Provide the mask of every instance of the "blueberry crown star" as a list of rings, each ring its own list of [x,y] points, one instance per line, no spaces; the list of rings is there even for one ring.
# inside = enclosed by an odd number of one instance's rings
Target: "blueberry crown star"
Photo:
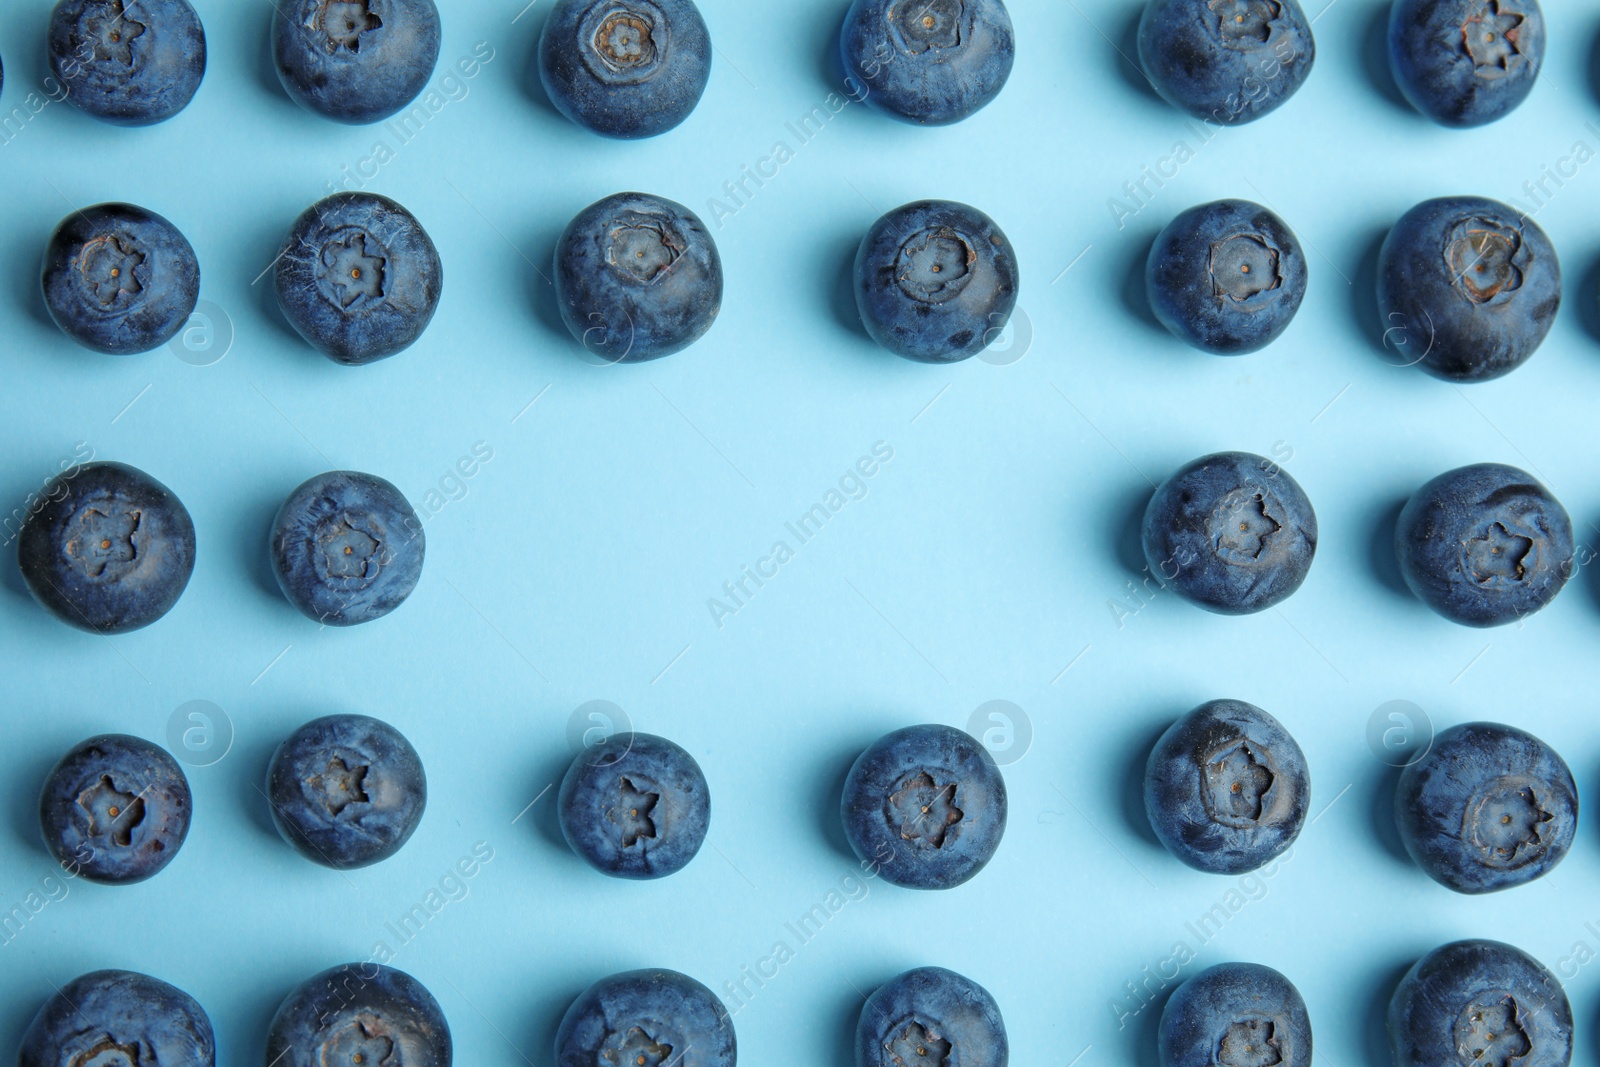
[[[956,806],[957,783],[941,785],[926,771],[916,774],[904,782],[901,788],[889,798],[889,808],[892,820],[901,837],[908,841],[925,843],[935,848],[942,848],[952,827],[963,819],[965,813]]]
[[[382,19],[371,11],[368,0],[325,0],[313,16],[312,25],[326,34],[326,47],[331,54],[342,50],[357,54],[361,49],[362,35],[383,26]]]
[[[617,1035],[612,1035],[612,1040],[603,1053],[604,1060],[616,1067],[663,1067],[669,1063],[674,1047],[657,1041],[641,1027],[632,1027],[617,1041]]]
[[[109,775],[105,775],[79,796],[77,802],[88,818],[90,837],[109,837],[116,846],[125,847],[131,845],[132,831],[144,820],[145,806],[142,797],[118,789]]]
[[[936,1027],[926,1027],[920,1022],[911,1022],[894,1028],[885,1047],[891,1063],[896,1067],[947,1067],[952,1049],[951,1043],[941,1038]]]
[[[112,61],[131,67],[134,61],[131,42],[146,33],[146,26],[127,15],[123,0],[111,0],[93,8],[83,21],[84,32],[95,61]]]
[[[661,799],[659,793],[639,788],[628,777],[621,777],[618,786],[618,798],[616,804],[606,811],[606,817],[620,828],[623,848],[632,848],[640,839],[654,839],[658,835],[653,815]]]
[[[324,771],[309,778],[306,782],[307,789],[319,800],[332,816],[337,817],[352,804],[368,803],[369,797],[363,788],[370,768],[358,761],[348,762],[341,756],[334,756],[329,761]]]

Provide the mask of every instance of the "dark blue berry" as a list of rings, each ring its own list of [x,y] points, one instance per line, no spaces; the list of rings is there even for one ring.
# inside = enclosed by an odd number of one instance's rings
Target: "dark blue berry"
[[[572,336],[591,354],[610,363],[637,363],[669,355],[691,345],[710,329],[720,310],[723,293],[723,267],[715,243],[702,222],[689,208],[664,198],[637,193],[618,193],[591,205],[569,222],[554,253],[554,286],[561,315]]]
[[[269,540],[270,561],[284,596],[307,617],[326,625],[349,626],[374,621],[394,611],[415,590],[425,558],[425,538],[421,522],[403,495],[392,483],[372,475],[349,471],[333,471],[311,478],[292,492],[277,513]]]
[[[1293,231],[1271,210],[1249,201],[1229,199],[1196,206],[1178,215],[1158,236],[1147,259],[1146,279],[1150,304],[1158,320],[1175,336],[1202,350],[1218,355],[1237,355],[1255,351],[1273,342],[1289,325],[1301,305],[1307,286],[1307,262]]]
[[[329,119],[350,124],[372,124],[400,112],[419,95],[432,75],[440,52],[441,22],[434,0],[275,0],[272,46],[279,78],[287,94],[302,106]]]
[[[164,1067],[215,1067],[214,1031],[204,1010],[192,997],[172,985],[143,974],[120,970],[104,970],[85,974],[60,987],[38,1012],[23,1037],[17,1067],[113,1067],[149,1064]]]
[[[122,885],[143,881],[160,872],[176,857],[188,834],[192,812],[191,789],[179,765],[163,748],[142,739],[125,735],[104,735],[88,739],[73,748],[53,767],[40,792],[40,821],[44,842],[65,871],[101,884]]]
[[[330,968],[303,983],[285,999],[273,1019],[267,1040],[264,1062],[275,1067],[399,1067],[451,1067],[452,1041],[448,1024],[437,1001],[421,983],[407,973],[367,961]]]
[[[854,0],[842,27],[840,49],[845,72],[864,87],[866,104],[896,118],[921,125],[945,125],[963,120],[990,103],[1004,87],[1013,68],[1015,44],[1011,18],[1002,0]]]
[[[1423,485],[1402,508],[1395,534],[1395,549],[1402,577],[1418,598],[1439,614],[1462,625],[1481,627],[1500,625],[1525,618],[1552,601],[1575,571],[1573,532],[1567,511],[1537,479],[1515,467],[1499,464],[1477,464],[1446,472]]]
[[[1149,0],[1139,24],[1138,45],[1140,64],[1153,86],[1170,104],[1209,124],[1234,125],[1256,120],[1286,102],[1303,85],[1315,62],[1315,44],[1310,24],[1298,0]]]
[[[1382,243],[1378,273],[1378,304],[1386,337],[1402,331],[1407,347],[1423,370],[1442,379],[1459,382],[1485,381],[1505,375],[1525,362],[1545,339],[1561,305],[1562,285],[1559,258],[1544,232],[1526,213],[1483,197],[1457,196],[1424,201],[1403,215]]]
[[[876,221],[859,246],[854,269],[856,302],[864,327],[876,342],[903,358],[926,363],[952,363],[972,357],[1000,338],[1016,305],[1019,285],[1017,258],[1010,241],[991,218],[975,208],[951,201],[923,200],[897,208]]]
[[[200,270],[194,250],[182,233],[164,217],[131,204],[106,203],[79,210],[63,219],[52,234],[44,254],[41,287],[50,316],[62,330],[81,345],[108,354],[135,354],[162,347],[182,330],[194,310],[199,296]]]
[[[725,1007],[710,989],[688,976],[662,968],[618,973],[596,983],[575,1000],[563,1017],[555,1038],[555,1067],[636,1067],[735,1067],[737,1059],[735,1027]]]
[[[1009,1042],[998,1004],[983,986],[955,972],[937,967],[924,967],[905,972],[881,986],[867,1000],[861,1011],[856,1034],[856,1067],[1006,1067],[1009,1060]]]
[[[69,625],[100,634],[124,633],[151,624],[171,610],[185,590],[194,567],[196,549],[195,530],[187,509],[165,486],[135,468],[119,463],[95,462],[51,479],[42,494],[43,504],[24,523],[18,539],[19,568],[31,593],[46,610]]]
[[[1144,785],[1145,807],[1151,826],[1168,849],[1190,867],[1211,873],[1240,874],[1258,869],[1290,849],[1305,823],[1310,797],[1310,775],[1301,749],[1283,725],[1264,710],[1242,701],[1218,700],[1201,705],[1173,724],[1157,742],[1147,761]]]
[[[66,91],[66,99],[85,112],[107,122],[127,126],[150,125],[171,118],[187,106],[198,89],[206,70],[206,39],[199,16],[187,0],[59,0],[51,14],[48,35],[50,69]]]
[[[1578,817],[1578,795],[1571,772],[1558,754],[1541,740],[1516,728],[1492,723],[1470,723],[1440,732],[1425,755],[1402,770],[1395,801],[1397,826],[1406,849],[1429,876],[1459,893],[1481,894],[1524,884],[1543,876],[1561,862],[1574,842]]]
[[[1388,1024],[1396,1067],[1564,1067],[1572,1061],[1573,1018],[1568,998],[1554,975],[1533,958],[1513,946],[1489,940],[1464,940],[1445,945],[1424,956],[1401,980],[1388,1007]]]
[[[652,137],[682,124],[698,104],[709,80],[712,48],[706,25],[693,0],[558,0],[543,26],[538,54],[540,79],[552,104],[571,121],[603,136],[625,139]]]
[[[1182,467],[1156,490],[1144,514],[1142,536],[1145,556],[1152,573],[1186,600],[1217,613],[1236,615],[1258,612],[1280,603],[1299,588],[1307,576],[1315,553],[1318,533],[1315,512],[1301,488],[1287,472],[1265,458],[1248,453],[1230,452],[1205,456]]]
[[[708,785],[697,763],[688,752],[665,738],[639,733],[617,735],[605,745],[583,751],[573,760],[561,783],[557,808],[563,834],[572,849],[599,871],[621,878],[648,879],[664,877],[683,869],[699,851],[709,828],[710,806]]]
[[[900,729],[876,741],[854,762],[844,786],[841,809],[846,836],[858,857],[891,884],[914,889],[950,889],[974,877],[992,858],[1001,844],[1007,818],[1007,791],[999,767],[988,751],[967,733],[942,725],[924,725]]]
[[[368,866],[394,856],[410,838],[422,820],[427,798],[426,778],[420,757],[402,734],[387,723],[365,716],[344,714],[319,718],[299,728],[277,748],[268,769],[266,787],[273,820],[282,838],[308,859],[340,871]]]
[[[306,341],[335,362],[361,366],[396,354],[411,346],[424,332],[437,308],[443,285],[443,267],[434,244],[416,218],[397,202],[375,194],[346,192],[332,195],[303,212],[291,229],[276,267],[275,282],[279,304],[291,325]]]
[[[1243,963],[1225,963],[1208,968],[1182,984],[1169,998],[1160,1018],[1159,1049],[1161,1067],[1310,1067],[1313,1061],[1313,1041],[1309,1015],[1299,991],[1284,975],[1266,966]]]
[[[1518,107],[1532,90],[1545,58],[1545,26],[1539,0],[1395,0],[1390,15],[1388,39],[1391,70],[1404,96],[1422,115],[1449,127],[1473,127],[1495,121]]]

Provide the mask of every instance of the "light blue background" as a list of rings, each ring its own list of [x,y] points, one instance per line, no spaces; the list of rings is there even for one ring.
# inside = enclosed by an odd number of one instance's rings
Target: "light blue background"
[[[6,349],[0,499],[9,513],[84,441],[100,457],[139,465],[179,493],[199,528],[199,561],[188,594],[161,624],[111,641],[67,630],[31,604],[9,562],[0,589],[7,737],[0,749],[0,912],[57,873],[38,842],[34,795],[51,762],[87,734],[117,729],[160,740],[185,701],[215,701],[237,729],[227,758],[190,771],[197,809],[189,844],[161,878],[124,890],[73,883],[0,949],[0,1057],[52,987],[100,966],[146,970],[190,990],[212,1014],[226,1067],[257,1064],[270,1015],[293,985],[328,965],[361,958],[480,841],[495,857],[394,959],[440,998],[463,1064],[550,1063],[553,1030],[571,998],[601,975],[646,964],[676,967],[722,991],[786,940],[795,954],[736,1016],[748,1064],[843,1063],[864,992],[910,965],[945,964],[987,985],[1004,1008],[1018,1064],[1152,1063],[1155,1016],[1128,993],[1186,940],[1199,967],[1237,958],[1287,972],[1308,999],[1323,1064],[1385,1062],[1380,1013],[1400,972],[1428,948],[1461,936],[1505,938],[1563,971],[1580,1025],[1579,1056],[1595,1057],[1600,969],[1569,958],[1580,941],[1600,951],[1600,836],[1586,819],[1571,857],[1543,882],[1484,900],[1451,895],[1402,859],[1388,819],[1392,772],[1368,748],[1368,717],[1386,700],[1414,700],[1439,727],[1481,717],[1518,723],[1557,746],[1592,802],[1600,758],[1594,715],[1600,599],[1587,569],[1552,607],[1518,627],[1484,633],[1448,625],[1398,589],[1387,538],[1398,504],[1428,477],[1469,461],[1509,461],[1546,479],[1591,543],[1600,517],[1600,344],[1584,323],[1600,241],[1600,163],[1576,163],[1600,147],[1589,67],[1600,16],[1552,3],[1548,71],[1513,119],[1473,132],[1445,132],[1402,110],[1372,64],[1379,0],[1311,0],[1321,57],[1301,94],[1269,119],[1201,141],[1124,63],[1137,4],[1015,0],[1016,73],[994,106],[952,129],[913,130],[851,104],[804,146],[785,128],[837,92],[827,59],[844,3],[703,1],[718,53],[706,99],[685,126],[650,143],[608,143],[561,121],[526,77],[548,1],[450,0],[437,85],[452,98],[412,141],[317,120],[286,100],[265,57],[269,4],[201,0],[211,67],[194,105],[164,126],[119,131],[52,103],[0,146],[0,313]],[[1571,175],[1536,214],[1566,260],[1568,305],[1536,359],[1504,381],[1458,389],[1384,359],[1369,293],[1377,241],[1415,201],[1456,192],[1515,198],[1548,167]],[[994,864],[961,890],[924,896],[871,882],[803,947],[785,927],[859,872],[837,831],[837,787],[854,754],[886,730],[925,720],[961,725],[988,699],[1012,700],[1032,718],[1032,750],[1008,769],[1012,827]],[[368,186],[410,206],[439,244],[447,279],[438,318],[414,350],[359,371],[329,364],[288,332],[260,274],[295,215],[371,156],[377,139],[395,151]],[[729,270],[724,312],[704,342],[664,362],[612,369],[587,364],[560,332],[543,274],[557,233],[583,205],[621,188],[663,193],[707,217]],[[856,326],[842,279],[858,238],[883,210],[928,195],[971,202],[992,214],[1018,246],[1032,347],[1012,365],[917,366],[875,349]],[[1162,852],[1142,823],[1136,784],[1147,747],[1173,717],[1218,695],[1252,700],[1285,721],[1309,756],[1318,818],[1271,880],[1245,883],[1193,873]],[[1133,531],[1153,479],[1218,448],[1279,456],[1317,506],[1323,538],[1309,582],[1280,609],[1242,620],[1211,616],[1161,594],[1140,608]],[[199,251],[205,292],[237,333],[226,359],[198,368],[165,351],[119,360],[77,349],[47,322],[35,267],[51,226],[71,208],[114,198],[168,215]],[[401,611],[370,627],[320,631],[281,600],[264,565],[266,528],[279,501],[306,476],[341,466],[384,475],[420,504],[479,442],[494,456],[426,525],[430,553],[421,586]],[[561,845],[547,793],[567,760],[568,716],[588,699],[608,699],[697,755],[715,794],[711,839],[696,863],[662,884],[628,884],[595,875]],[[1179,209],[1225,195],[1269,202],[1296,228],[1311,256],[1311,288],[1297,321],[1271,350],[1235,361],[1202,356],[1161,333],[1141,305],[1138,274],[1151,237]],[[304,719],[338,710],[375,714],[400,726],[427,762],[432,801],[419,833],[394,861],[343,877],[301,860],[274,836],[257,786],[273,746]],[[706,606],[879,441],[894,453],[866,488],[720,629]],[[0,7],[5,112],[42,87],[45,0]],[[783,140],[795,157],[719,228],[706,202]],[[1182,140],[1195,155],[1119,230],[1108,202]],[[1220,902],[1229,921],[1203,946],[1185,926]],[[482,41],[495,56],[472,80],[442,81]]]

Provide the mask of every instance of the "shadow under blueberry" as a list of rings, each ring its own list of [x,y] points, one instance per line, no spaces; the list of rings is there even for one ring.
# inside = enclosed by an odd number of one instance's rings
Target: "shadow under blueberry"
[[[819,793],[811,805],[819,820],[818,829],[822,839],[843,857],[855,862],[857,857],[845,833],[841,813],[841,800],[850,771],[856,760],[878,737],[864,733],[851,746],[841,746],[833,750],[833,755],[805,776],[805,780],[820,782]]]
[[[1405,847],[1396,824],[1395,796],[1402,768],[1385,766],[1374,776],[1371,786],[1372,799],[1369,808],[1374,838],[1378,841],[1389,856],[1407,868],[1414,868],[1415,864]]]
[[[287,727],[281,735],[256,737],[236,736],[230,760],[236,759],[243,772],[238,778],[238,801],[243,807],[250,822],[273,842],[287,850],[291,847],[282,840],[272,816],[271,806],[266,789],[268,771],[276,749],[300,722],[307,722],[317,717],[316,713],[308,713],[293,725]]]
[[[294,223],[293,217],[262,224],[262,230],[244,246],[258,251],[251,263],[259,263],[246,282],[264,320],[307,354],[320,356],[304,340],[285,317],[278,302],[275,278],[277,260],[284,250],[285,238]]]
[[[548,1011],[531,1012],[526,1040],[527,1044],[516,1050],[530,1062],[535,1064],[548,1062],[546,1057],[554,1053],[560,1025],[569,1009],[588,989],[593,982],[605,976],[597,971],[585,981],[561,989],[559,993],[550,998]],[[539,987],[549,985],[548,975],[538,975],[537,979]],[[530,981],[535,980],[535,976],[530,976]]]
[[[1403,497],[1385,505],[1373,516],[1369,550],[1369,560],[1373,573],[1383,587],[1409,603],[1416,601],[1401,573],[1395,551],[1395,533],[1400,515],[1408,499]]]
[[[1567,304],[1574,307],[1584,330],[1595,340],[1600,340],[1600,256],[1596,256],[1578,278],[1576,291],[1565,298]],[[1600,42],[1596,49],[1600,52]]]
[[[1121,804],[1124,822],[1134,834],[1157,849],[1165,848],[1151,826],[1145,803],[1144,790],[1146,770],[1150,754],[1161,737],[1170,726],[1171,722],[1161,722],[1150,726],[1138,735],[1138,743],[1130,749],[1123,776]]]
[[[1136,1014],[1120,1032],[1126,1046],[1124,1061],[1138,1067],[1163,1067],[1159,1046],[1159,1027],[1162,1014],[1171,995],[1181,982],[1175,981],[1165,987],[1150,993],[1151,1000],[1143,1001]],[[1134,1011],[1130,1003],[1123,1003],[1123,1007]]]
[[[1390,103],[1413,118],[1422,119],[1405,98],[1394,79],[1389,58],[1388,34],[1391,0],[1375,0],[1363,29],[1362,46],[1363,67],[1374,88]]]
[[[1114,61],[1118,73],[1131,89],[1148,101],[1166,106],[1166,102],[1160,95],[1139,64],[1138,42],[1140,25],[1145,5],[1141,3],[1129,4],[1125,16],[1113,34],[1117,54]]]
[[[548,17],[549,5],[544,5],[545,11],[539,19],[531,19],[530,34],[525,52],[526,58],[522,68],[522,90],[527,99],[549,115],[565,123],[569,122],[551,100],[543,85],[540,70],[540,45],[544,24]]]
[[[1589,65],[1589,78],[1591,91],[1596,98],[1600,100],[1600,21],[1596,21]]]
[[[1116,546],[1116,559],[1137,581],[1142,580],[1148,567],[1143,546],[1143,520],[1154,490],[1143,481],[1128,486],[1113,514],[1125,516],[1125,520],[1119,531]]]
[[[863,1009],[872,992],[895,976],[886,974],[871,982],[854,981],[838,992],[838,1008],[836,1014],[829,1014],[838,1021],[832,1030],[834,1040],[832,1044],[834,1053],[824,1061],[839,1064],[857,1063],[856,1046],[856,1037]]]
[[[539,835],[566,860],[579,865],[585,864],[569,847],[561,830],[558,809],[558,801],[561,783],[574,758],[563,749],[551,749],[541,760],[534,772],[526,780],[529,797],[538,799],[527,812],[525,818]]]
[[[40,792],[50,771],[71,746],[84,738],[55,736],[50,747],[35,742],[25,758],[21,762],[22,771],[11,779],[4,792],[13,834],[29,855],[38,857],[41,864],[52,861],[42,839],[40,821]],[[25,735],[16,735],[11,742],[13,748],[24,742]]]
[[[1366,1058],[1369,1063],[1389,1063],[1393,1061],[1393,1052],[1388,1029],[1388,1010],[1396,988],[1415,963],[1427,950],[1423,950],[1405,958],[1400,962],[1391,962],[1376,970],[1371,981],[1364,987],[1371,990],[1372,1001],[1369,1008],[1364,1029]]]
[[[255,69],[257,85],[264,95],[273,101],[276,107],[300,115],[302,119],[324,121],[299,105],[288,95],[279,76],[272,40],[275,13],[264,6],[260,12],[262,39],[257,49]]]
[[[242,572],[250,575],[254,586],[268,598],[292,612],[299,614],[284,596],[273,569],[270,556],[271,531],[278,511],[282,505],[282,498],[275,497],[250,509],[247,515],[239,520],[241,526],[229,541],[243,557],[237,561]],[[285,484],[282,497],[286,498],[294,486]]]
[[[1373,349],[1388,366],[1400,366],[1407,361],[1385,345],[1385,333],[1377,298],[1378,263],[1383,244],[1391,227],[1385,226],[1374,230],[1368,238],[1359,245],[1361,251],[1349,289],[1352,317],[1361,335],[1369,341]]]
[[[531,308],[540,325],[556,339],[570,341],[576,345],[561,315],[552,278],[555,250],[570,219],[558,222],[547,220],[526,240],[519,243],[518,250],[526,259],[520,257],[512,264],[514,276],[527,275]],[[505,255],[517,256],[517,252],[507,249]],[[524,270],[532,264],[538,270]]]
[[[827,264],[838,263],[837,272],[824,269],[820,276],[833,280],[829,297],[830,309],[837,324],[856,338],[870,344],[875,344],[862,322],[855,294],[855,261],[862,240],[857,234],[841,239],[839,243],[830,247]]]
[[[1123,254],[1128,257],[1123,269],[1112,276],[1123,278],[1121,297],[1125,309],[1135,318],[1165,339],[1172,340],[1171,336],[1155,315],[1150,305],[1146,275],[1149,254],[1161,230],[1160,225],[1150,225],[1127,234],[1124,243]]]
[[[819,57],[818,74],[824,86],[831,91],[845,85],[849,76],[846,72],[840,46],[845,24],[848,18],[849,4],[841,4],[842,14],[836,19],[828,19],[823,24],[824,28],[831,28],[831,33],[825,35],[822,42],[822,49]]]

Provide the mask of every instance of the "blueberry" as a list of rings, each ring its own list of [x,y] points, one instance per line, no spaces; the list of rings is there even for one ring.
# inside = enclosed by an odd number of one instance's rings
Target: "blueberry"
[[[1574,841],[1578,816],[1578,796],[1571,772],[1558,754],[1538,738],[1515,728],[1491,723],[1471,723],[1442,731],[1424,756],[1403,770],[1396,789],[1396,823],[1407,850],[1429,876],[1459,893],[1478,894],[1514,887],[1541,877],[1562,861]]]
[[[276,0],[271,42],[279,79],[288,95],[304,108],[341,123],[356,124],[376,123],[401,111],[421,93],[433,73],[440,51],[440,16],[433,0]]]
[[[204,1009],[184,991],[148,975],[122,970],[102,970],[80,976],[60,988],[40,1009],[23,1036],[17,1067],[114,1067],[118,1065],[158,1064],[162,1067],[214,1067],[216,1059],[213,1029]]]
[[[273,571],[286,598],[307,617],[327,625],[350,626],[377,620],[398,608],[416,588],[424,564],[425,538],[420,521],[398,488],[380,477],[351,471],[333,471],[309,479],[293,491],[278,511],[270,534],[269,551]]]
[[[972,357],[1000,338],[1016,305],[1019,279],[1015,249],[994,221],[980,210],[952,201],[926,200],[909,203],[882,216],[869,230],[858,249],[854,270],[856,302],[865,329],[878,344],[905,358],[924,363],[953,363]]]
[[[162,216],[133,205],[109,202],[77,211],[63,219],[50,238],[43,258],[42,287],[46,306],[57,325],[77,343],[104,353],[121,355],[145,352],[163,346],[184,328],[197,303],[200,283],[199,264],[192,246],[173,224]]]
[[[571,334],[588,351],[610,363],[635,363],[666,356],[686,348],[708,331],[719,313],[723,294],[723,268],[716,245],[700,218],[685,206],[664,198],[638,193],[618,193],[587,207],[568,224],[554,253],[554,285],[560,312]]]
[[[575,1000],[562,1019],[555,1038],[555,1067],[590,1067],[618,1064],[654,1067],[735,1067],[737,1059],[735,1027],[724,1005],[706,986],[683,974],[662,968],[618,973],[595,983]]]
[[[1388,42],[1391,71],[1401,91],[1414,108],[1433,121],[1450,127],[1474,127],[1498,120],[1519,106],[1532,90],[1544,60],[1545,28],[1539,0],[1395,0],[1390,12]]]
[[[1513,946],[1489,940],[1464,940],[1441,946],[1422,958],[1401,980],[1389,1005],[1388,1023],[1396,1067],[1460,1067],[1467,1064],[1488,1067],[1565,1067],[1572,1061],[1573,1019],[1568,998],[1556,978],[1535,959]]]
[[[443,267],[434,244],[416,218],[397,202],[377,194],[344,192],[323,199],[301,215],[291,229],[276,267],[275,286],[282,312],[301,337],[333,361],[346,365],[363,365],[395,355],[412,345],[423,334],[437,308],[443,285]]]
[[[1232,875],[1257,870],[1289,850],[1303,827],[1309,802],[1310,778],[1303,752],[1288,731],[1272,715],[1244,701],[1216,700],[1199,706],[1172,725],[1155,744],[1146,766],[1144,792],[1146,812],[1154,832],[1175,856],[1198,871]]]
[[[1143,548],[1151,572],[1180,596],[1208,610],[1229,615],[1251,614],[1274,606],[1293,594],[1306,578],[1315,553],[1318,533],[1315,512],[1301,488],[1287,472],[1263,457],[1240,451],[1207,455],[1180,468],[1156,490],[1146,510],[1142,527]]]
[[[178,602],[192,574],[196,551],[195,530],[188,511],[170,490],[143,472],[118,462],[87,463],[52,479],[42,492],[42,505],[26,519],[18,537],[18,565],[32,595],[49,613],[72,626],[99,634],[120,634],[147,626],[165,615]]]
[[[940,725],[921,725],[894,731],[870,745],[854,763],[844,786],[841,809],[845,833],[856,855],[894,885],[916,889],[949,889],[968,881],[987,864],[999,848],[1007,820],[1007,792],[1001,772],[993,757],[978,741],[960,730]]]
[[[395,855],[411,837],[423,817],[427,794],[426,779],[420,757],[404,736],[387,723],[366,716],[345,714],[319,718],[299,728],[277,748],[267,772],[266,791],[274,822],[281,836],[304,857],[334,869],[347,870],[369,866]]]
[[[115,125],[142,126],[161,122],[184,110],[198,90],[206,69],[206,39],[199,15],[187,0],[59,0],[51,15],[48,33],[48,53],[52,72],[66,90],[66,99],[90,115]]]
[[[699,766],[687,751],[662,737],[639,733],[615,735],[607,744],[581,752],[571,764],[561,784],[557,808],[563,835],[572,849],[598,870],[613,876],[632,879],[662,878],[681,870],[696,856],[707,834],[710,816],[709,789]]]
[[[1552,601],[1575,570],[1573,532],[1567,511],[1537,479],[1514,467],[1498,464],[1477,464],[1449,471],[1424,484],[1402,508],[1395,534],[1395,549],[1402,575],[1413,592],[1439,615],[1466,626],[1488,627],[1523,619]]]
[[[1172,334],[1191,345],[1216,355],[1237,355],[1255,351],[1274,341],[1289,325],[1299,308],[1307,287],[1307,262],[1292,230],[1271,210],[1249,201],[1229,199],[1196,206],[1178,215],[1158,236],[1147,259],[1146,279],[1150,304],[1157,318]]]
[[[1160,1018],[1158,1043],[1161,1067],[1212,1067],[1216,1065],[1310,1067],[1313,1061],[1312,1027],[1304,1001],[1292,982],[1276,970],[1258,964],[1226,963],[1208,968],[1183,983],[1169,998]]]
[[[181,768],[163,748],[139,738],[125,735],[103,735],[88,739],[71,749],[48,774],[40,795],[40,824],[45,844],[65,870],[99,884],[124,885],[143,881],[159,873],[176,857],[188,834],[192,811],[191,789]]]
[[[693,0],[558,0],[542,30],[538,48],[539,75],[550,101],[566,118],[600,135],[623,139],[652,137],[680,125],[697,106],[708,82],[713,49],[705,23]]]
[[[1529,216],[1507,205],[1481,197],[1445,197],[1422,202],[1402,216],[1382,243],[1378,272],[1378,302],[1386,339],[1397,338],[1426,373],[1455,382],[1485,381],[1505,375],[1524,363],[1544,341],[1561,304],[1561,272],[1557,254],[1543,231]]]
[[[405,972],[369,962],[347,964],[329,969],[300,984],[284,1001],[272,1021],[265,1052],[265,1062],[276,1067],[342,1067],[359,1063],[375,1067],[451,1067],[452,1041],[448,1024],[437,1001],[421,983]]]
[[[856,1065],[862,1067],[1007,1067],[1010,1044],[997,1002],[981,985],[955,972],[934,966],[909,970],[881,986],[865,1001],[856,1032]]]
[[[1254,121],[1281,106],[1302,86],[1315,62],[1315,44],[1311,27],[1298,0],[1148,0],[1138,28],[1139,63],[1153,86],[1170,104],[1207,123],[1234,125]]]
[[[966,119],[996,98],[1009,78],[1014,62],[1014,31],[1003,0],[854,0],[842,27],[840,49],[845,73],[865,86],[865,103],[900,120],[923,125],[946,125]]]

